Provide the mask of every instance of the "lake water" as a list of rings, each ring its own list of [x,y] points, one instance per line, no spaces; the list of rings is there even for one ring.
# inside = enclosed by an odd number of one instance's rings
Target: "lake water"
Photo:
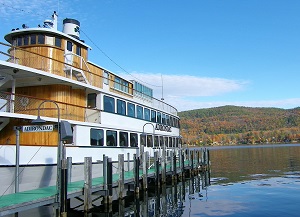
[[[243,146],[235,147],[210,148],[211,164],[210,185],[200,197],[196,193],[192,199],[184,201],[185,208],[182,216],[299,216],[300,194],[300,145],[295,145],[288,144],[284,145]]]
[[[99,216],[130,216],[135,217],[140,216],[147,217],[153,216],[157,217],[198,216],[204,217],[209,216],[300,216],[299,210],[300,204],[300,145],[288,144],[282,145],[268,145],[221,147],[209,147],[210,152],[211,170],[203,174],[199,175],[173,186],[168,186],[157,191],[149,189],[146,193],[139,198],[127,198],[120,203],[113,206],[113,211],[104,213],[101,207],[97,208],[88,213],[69,211],[67,216],[86,216],[90,217]],[[25,212],[18,216],[49,216],[51,212],[47,213],[44,208],[39,208],[34,215],[32,211]]]

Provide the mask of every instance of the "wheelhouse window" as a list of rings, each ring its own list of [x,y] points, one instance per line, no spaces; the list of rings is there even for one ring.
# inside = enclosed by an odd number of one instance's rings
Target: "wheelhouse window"
[[[27,35],[25,36],[24,37],[24,45],[29,45],[29,36]]]
[[[150,110],[146,108],[144,110],[144,118],[146,121],[150,121]]]
[[[45,36],[40,34],[38,36],[38,44],[45,44]]]
[[[151,111],[151,121],[155,123],[156,121],[156,111],[152,110]]]
[[[17,38],[17,44],[18,46],[22,46],[23,45],[22,41],[23,43],[23,39],[24,38],[21,37]]]
[[[115,102],[114,98],[106,96],[104,96],[104,111],[106,112],[115,113]]]
[[[139,106],[137,106],[137,118],[139,119],[143,119],[143,107]]]
[[[117,132],[115,131],[107,130],[106,133],[106,145],[109,146],[117,146]]]
[[[55,46],[60,48],[61,46],[61,38],[55,37]]]
[[[119,146],[124,147],[128,147],[128,133],[126,132],[120,132],[119,135],[119,141],[120,139],[119,144]]]
[[[36,35],[31,35],[30,38],[30,44],[36,44]]]
[[[135,117],[135,105],[131,103],[128,102],[127,105],[127,115],[130,117]]]
[[[96,108],[96,100],[97,94],[95,93],[90,93],[92,94],[88,94],[87,99],[87,106],[90,108]]]
[[[137,147],[138,145],[138,135],[135,133],[130,133],[130,146],[133,147]]]
[[[92,129],[94,128],[90,129],[90,145],[97,146],[103,146],[104,144],[104,133],[102,129]]]
[[[126,115],[126,102],[122,100],[117,99],[117,113],[122,115]]]

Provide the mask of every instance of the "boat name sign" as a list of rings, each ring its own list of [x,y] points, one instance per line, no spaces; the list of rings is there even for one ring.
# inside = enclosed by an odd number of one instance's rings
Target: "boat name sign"
[[[156,124],[155,130],[164,131],[168,132],[172,132],[171,127],[166,125],[160,124]]]
[[[22,128],[22,132],[48,132],[53,131],[54,127],[53,125],[30,125],[26,126],[23,126]]]

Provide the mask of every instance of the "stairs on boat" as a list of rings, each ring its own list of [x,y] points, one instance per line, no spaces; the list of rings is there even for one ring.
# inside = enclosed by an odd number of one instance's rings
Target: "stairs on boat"
[[[2,118],[4,117],[0,118],[0,132],[9,122],[9,118]]]

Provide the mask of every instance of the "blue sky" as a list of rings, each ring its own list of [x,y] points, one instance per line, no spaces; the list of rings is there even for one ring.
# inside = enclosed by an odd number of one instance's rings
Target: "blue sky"
[[[184,1],[164,0],[69,0],[59,1],[37,0],[25,1],[18,0],[12,1],[0,0],[1,35],[5,35],[13,28],[20,27],[24,23],[31,27],[35,27],[50,16],[55,9],[59,13],[59,29],[62,30],[62,20],[67,17],[79,20],[81,24],[81,38],[93,48],[89,55],[89,60],[129,79],[138,78],[154,89],[156,98],[161,98],[162,94],[161,84],[163,83],[163,96],[166,102],[177,107],[179,111],[201,108],[215,107],[225,105],[234,105],[254,107],[268,107],[291,108],[300,106],[300,4],[300,0],[188,0]],[[103,52],[111,58],[106,57]]]

